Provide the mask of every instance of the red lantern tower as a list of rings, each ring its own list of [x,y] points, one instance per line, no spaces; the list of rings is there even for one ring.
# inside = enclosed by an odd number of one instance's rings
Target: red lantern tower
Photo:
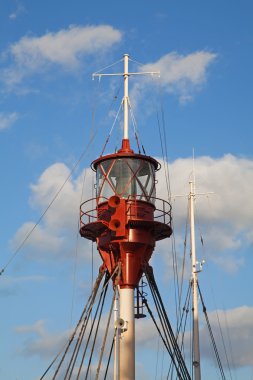
[[[120,264],[121,270],[120,278],[114,276],[113,280],[119,286],[120,306],[119,316],[124,326],[120,329],[119,352],[119,380],[135,380],[135,334],[134,311],[134,290],[138,285],[142,275],[144,266],[148,263],[154,250],[156,241],[169,237],[172,233],[171,224],[171,207],[169,203],[156,197],[156,184],[155,173],[160,167],[159,163],[152,157],[136,153],[131,149],[128,137],[128,79],[130,74],[128,70],[128,55],[124,55],[124,84],[124,134],[121,148],[117,153],[102,156],[92,162],[92,167],[96,174],[96,190],[95,207],[90,206],[94,200],[88,200],[81,205],[81,219],[80,232],[81,236],[96,242],[98,250],[103,261],[110,274],[114,273],[116,267]]]

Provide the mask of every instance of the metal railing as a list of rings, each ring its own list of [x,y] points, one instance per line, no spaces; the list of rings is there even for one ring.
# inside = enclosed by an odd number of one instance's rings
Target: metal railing
[[[171,226],[171,207],[170,203],[160,198],[153,197],[149,197],[149,201],[143,199],[143,195],[131,195],[126,198],[127,207],[126,211],[128,218],[139,219],[141,212],[145,212],[147,203],[154,211],[153,217],[154,221],[156,221]],[[108,205],[108,198],[102,197],[97,198],[92,198],[82,203],[80,207],[80,227],[93,222],[99,221],[103,221],[103,223],[108,223],[111,217],[112,213],[111,209]]]

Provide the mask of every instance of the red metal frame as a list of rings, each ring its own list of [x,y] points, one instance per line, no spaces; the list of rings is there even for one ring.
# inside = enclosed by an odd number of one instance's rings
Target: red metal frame
[[[153,252],[156,241],[161,240],[170,236],[172,232],[171,223],[171,205],[165,200],[151,196],[154,190],[155,182],[153,177],[153,187],[149,190],[149,194],[146,194],[146,188],[148,181],[144,186],[138,177],[138,173],[144,163],[149,162],[155,171],[160,168],[160,164],[152,157],[136,154],[131,150],[129,141],[123,139],[122,144],[122,148],[117,153],[98,158],[92,164],[92,168],[96,171],[99,167],[104,178],[100,189],[103,189],[106,181],[112,189],[114,194],[109,199],[104,197],[100,192],[97,197],[82,203],[80,207],[80,234],[85,238],[96,241],[98,250],[102,259],[110,274],[113,274],[117,265],[121,264],[121,277],[113,280],[122,288],[133,288],[137,286],[143,273],[143,268],[148,262]],[[123,159],[126,163],[132,174],[130,179],[125,186],[121,194],[117,194],[108,177],[113,167],[118,159]],[[131,182],[135,180],[143,193],[138,195],[123,196]],[[132,159],[141,160],[135,171],[127,161],[128,158]],[[112,161],[106,172],[101,164],[107,160]],[[150,176],[146,180],[150,180]]]

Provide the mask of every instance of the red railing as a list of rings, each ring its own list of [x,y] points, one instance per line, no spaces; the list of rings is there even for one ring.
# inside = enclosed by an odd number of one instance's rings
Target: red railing
[[[150,209],[154,209],[153,220],[171,226],[171,207],[170,203],[160,198],[152,197],[149,198],[149,201],[143,199],[143,195],[133,195],[126,198],[127,202],[127,206],[126,211],[128,219],[141,219],[141,215],[144,213],[150,213]],[[103,221],[103,223],[108,223],[111,217],[111,212],[108,206],[108,199],[104,197],[103,198],[93,198],[86,201],[81,204],[80,209],[80,227],[93,222],[99,221]],[[150,207],[144,207],[148,205]],[[145,220],[145,214],[144,217]]]

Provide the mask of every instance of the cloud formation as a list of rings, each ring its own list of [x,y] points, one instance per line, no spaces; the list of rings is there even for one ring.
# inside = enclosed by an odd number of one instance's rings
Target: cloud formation
[[[244,252],[253,243],[251,229],[253,218],[251,210],[253,209],[253,201],[251,195],[251,189],[253,185],[253,161],[250,159],[236,157],[232,155],[226,155],[220,158],[204,157],[195,158],[196,193],[206,193],[206,196],[200,195],[196,197],[195,205],[196,211],[196,231],[200,231],[204,240],[206,251],[209,259],[217,263],[229,272],[233,272],[239,269],[244,263]],[[189,192],[189,179],[192,178],[192,169],[193,163],[191,158],[178,159],[169,165],[172,194],[173,217],[176,235],[183,251],[183,242],[187,211],[187,195]],[[168,198],[164,181],[165,174],[163,168],[158,174],[158,183],[157,192],[158,196],[165,199]],[[177,198],[176,195],[186,195],[182,198]],[[197,240],[200,242],[200,236],[198,232]],[[213,195],[207,194],[214,191]]]
[[[43,260],[53,259],[56,257],[66,259],[75,250],[76,238],[79,226],[79,209],[82,199],[87,199],[92,198],[92,179],[93,173],[90,168],[86,169],[75,179],[69,179],[57,197],[56,195],[70,174],[70,170],[64,163],[55,163],[45,170],[39,178],[36,184],[31,185],[31,193],[30,202],[31,206],[40,213],[44,212],[55,197],[56,199],[49,208],[40,224],[38,224],[27,241],[25,250],[30,259]],[[31,221],[26,221],[18,230],[11,243],[13,249],[16,249],[19,245],[34,228],[35,223]],[[80,244],[89,244],[83,238]],[[85,180],[85,187],[82,186]],[[90,257],[87,255],[86,260]]]
[[[244,252],[249,245],[253,243],[251,230],[253,222],[252,210],[253,202],[251,195],[251,190],[253,186],[253,161],[245,158],[240,158],[230,155],[226,155],[220,158],[200,157],[195,159],[197,187],[196,192],[206,193],[213,191],[215,195],[200,196],[196,198],[196,228],[201,231],[205,244],[208,258],[222,266],[227,272],[233,272],[239,269],[244,263]],[[83,191],[82,199],[86,200],[92,198],[93,176],[91,169],[87,169],[81,175],[74,179],[70,179],[46,214],[41,224],[37,227],[28,240],[26,248],[30,253],[31,258],[37,259],[42,257],[46,258],[59,256],[65,259],[73,248],[78,227],[79,206],[81,202],[81,195]],[[189,191],[189,179],[192,172],[192,158],[177,159],[169,165],[171,182],[172,194],[184,194],[185,198],[172,198],[174,228],[180,250],[183,244],[187,211],[187,195]],[[36,183],[31,186],[31,193],[30,202],[32,207],[40,212],[44,211],[69,175],[70,169],[62,163],[58,163],[51,166],[44,171]],[[161,169],[157,174],[157,196],[163,199],[168,199],[164,178],[166,173]],[[30,221],[24,223],[17,232],[12,243],[17,246],[31,229],[35,223]],[[168,250],[167,245],[161,243],[158,250],[164,252]],[[85,187],[82,186],[85,175]],[[201,241],[198,235],[196,240]],[[83,238],[82,243],[87,243]],[[35,252],[39,252],[38,257]]]
[[[10,128],[18,119],[18,114],[16,112],[8,113],[2,113],[1,111],[0,116],[0,131],[6,129]]]
[[[9,18],[11,21],[15,21],[20,15],[26,11],[26,10],[24,6],[21,2],[17,1],[16,2],[16,8],[14,12],[13,10],[13,12],[9,14]]]
[[[228,310],[227,311],[219,310],[209,313],[209,318],[216,341],[216,343],[219,348],[219,352],[222,362],[225,367],[228,365],[223,347],[222,337],[220,331],[222,330],[229,362],[231,367],[236,367],[253,366],[253,348],[252,344],[253,336],[253,307],[243,306],[237,308]],[[203,355],[210,360],[213,360],[213,354],[210,350],[209,338],[207,329],[203,326],[200,331],[200,335],[202,351],[202,355]],[[217,315],[220,317],[218,321]]]
[[[176,52],[172,52],[165,55],[155,62],[142,66],[142,71],[160,71],[161,80],[161,84],[167,92],[179,95],[180,101],[183,103],[192,99],[193,93],[201,88],[206,81],[207,77],[207,71],[211,63],[213,63],[217,57],[217,54],[206,51],[198,51],[185,55],[181,55]]]
[[[18,42],[12,45],[10,50],[17,63],[33,69],[38,68],[46,62],[53,63],[68,67],[75,67],[79,62],[79,56],[87,54],[92,54],[101,49],[107,49],[115,43],[120,41],[121,37],[121,32],[108,25],[103,25],[99,26],[88,26],[84,27],[80,26],[71,26],[67,29],[59,31],[55,33],[48,33],[40,37],[24,37]]]
[[[75,70],[80,66],[83,58],[92,54],[99,52],[103,52],[110,48],[116,43],[120,41],[122,37],[122,33],[118,30],[109,25],[91,26],[78,26],[72,25],[67,29],[63,29],[56,32],[49,32],[39,37],[31,36],[24,36],[17,42],[11,45],[9,49],[9,54],[12,61],[12,66],[4,71],[4,79],[7,84],[12,85],[19,83],[25,76],[38,72],[43,71],[51,65],[57,65],[70,71]]]
[[[72,332],[69,330],[59,333],[54,333],[47,331],[44,320],[40,320],[31,325],[24,325],[16,327],[15,331],[19,334],[22,334],[29,337],[25,342],[20,350],[19,348],[19,353],[26,356],[31,356],[38,355],[45,358],[53,357],[63,348]]]
[[[239,368],[253,365],[253,349],[252,345],[253,333],[253,307],[242,306],[228,310],[219,310],[207,313],[218,350],[224,369],[228,366],[227,359],[231,368]],[[24,335],[26,339],[22,347],[18,352],[23,355],[28,356],[38,355],[45,358],[53,357],[67,342],[72,332],[70,329],[57,333],[53,333],[48,331],[43,320],[40,320],[31,325],[24,325],[16,327],[16,333]],[[136,320],[136,343],[139,355],[154,349],[154,344],[157,344],[157,332],[153,322],[149,317],[141,321]],[[206,359],[216,365],[211,347],[211,342],[207,328],[205,323],[202,323],[200,327],[201,353],[202,359]],[[104,328],[106,321],[103,317],[101,329],[98,337],[97,348],[95,352],[97,355],[102,344]],[[190,347],[191,334],[188,331],[185,335],[185,348]],[[111,325],[111,333],[113,332],[113,322]],[[225,353],[224,346],[225,345],[227,353]],[[111,334],[110,335],[109,341],[111,341]]]

